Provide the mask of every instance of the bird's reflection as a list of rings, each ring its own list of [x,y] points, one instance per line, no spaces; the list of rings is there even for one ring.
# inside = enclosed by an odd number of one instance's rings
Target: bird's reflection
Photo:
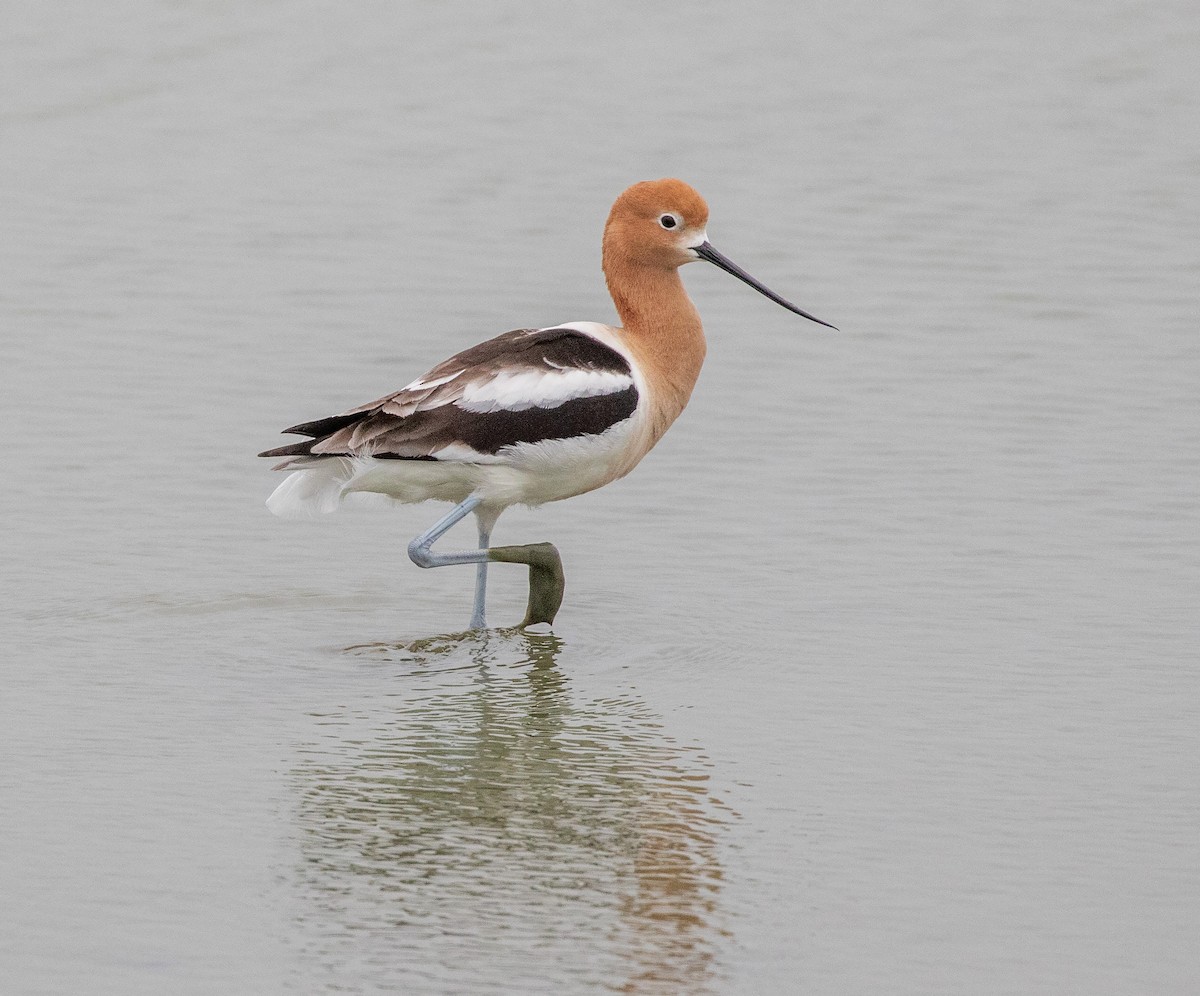
[[[391,669],[391,695],[314,713],[319,728],[295,773],[301,843],[302,920],[310,970],[411,991],[559,991],[589,987],[630,992],[705,992],[714,985],[714,952],[723,927],[718,902],[722,874],[715,852],[726,812],[709,794],[707,764],[697,751],[673,743],[640,701],[629,697],[580,702],[559,663],[565,646],[552,634],[494,632],[408,647],[356,647],[350,652]]]

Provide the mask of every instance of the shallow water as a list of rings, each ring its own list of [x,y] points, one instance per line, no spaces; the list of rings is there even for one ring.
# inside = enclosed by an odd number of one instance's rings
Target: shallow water
[[[1200,17],[1184,3],[970,8],[927,3],[803,11],[781,4],[671,8],[312,6],[143,3],[26,9],[0,33],[0,406],[7,431],[0,792],[0,977],[12,992],[1192,992],[1200,967],[1193,936],[1200,905],[1197,593],[1200,589],[1197,237],[1200,226],[1200,90],[1193,67]],[[413,568],[403,547],[439,513],[431,506],[282,523],[261,507],[274,482],[257,453],[285,426],[382,395],[462,346],[510,328],[613,315],[598,272],[600,228],[613,196],[634,179],[679,174],[709,198],[713,243],[779,292],[844,330],[836,335],[787,314],[710,267],[684,271],[711,343],[692,407],[628,480],[562,505],[505,513],[495,542],[555,541],[566,559],[568,597],[552,633],[453,636],[469,617],[470,576]],[[524,573],[494,568],[489,609],[498,624],[521,617]]]

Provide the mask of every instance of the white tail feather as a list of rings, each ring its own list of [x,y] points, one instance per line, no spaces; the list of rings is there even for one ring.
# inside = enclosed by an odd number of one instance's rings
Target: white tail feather
[[[310,462],[305,468],[292,471],[265,501],[268,508],[274,515],[287,518],[311,518],[336,511],[340,503],[344,486],[353,475],[351,461],[342,459],[326,459]]]

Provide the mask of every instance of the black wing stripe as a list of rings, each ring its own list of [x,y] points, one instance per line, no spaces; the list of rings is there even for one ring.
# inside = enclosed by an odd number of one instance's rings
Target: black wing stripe
[[[397,452],[390,450],[387,433],[379,439],[371,455],[382,458],[404,458],[436,452],[446,445],[462,444],[482,454],[495,455],[507,446],[599,434],[630,417],[637,408],[637,389],[630,387],[624,390],[604,395],[572,399],[552,409],[531,408],[515,411],[502,409],[484,414],[469,412],[450,406],[431,412],[420,412],[403,421],[403,442],[398,440]],[[413,455],[414,443],[423,453]]]
[[[630,374],[629,362],[612,348],[584,334],[570,328],[552,328],[541,330],[518,330],[501,335],[472,347],[441,363],[425,377],[431,380],[462,370],[470,370],[474,376],[493,374],[503,369],[545,369],[549,366]]]

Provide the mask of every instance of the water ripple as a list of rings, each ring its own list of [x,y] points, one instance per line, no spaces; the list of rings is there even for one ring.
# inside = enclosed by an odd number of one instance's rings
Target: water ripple
[[[707,992],[715,982],[714,945],[723,932],[717,842],[728,816],[709,794],[709,763],[696,751],[672,742],[643,703],[631,696],[581,700],[557,664],[563,641],[552,635],[495,631],[393,645],[348,648],[347,653],[401,665],[401,679],[424,674],[428,683],[406,682],[381,700],[320,710],[293,777],[301,858],[293,872],[302,903],[299,927],[306,940],[306,979],[335,972],[349,958],[380,982],[410,971],[409,985],[449,991],[496,992],[592,987],[655,992]]]

